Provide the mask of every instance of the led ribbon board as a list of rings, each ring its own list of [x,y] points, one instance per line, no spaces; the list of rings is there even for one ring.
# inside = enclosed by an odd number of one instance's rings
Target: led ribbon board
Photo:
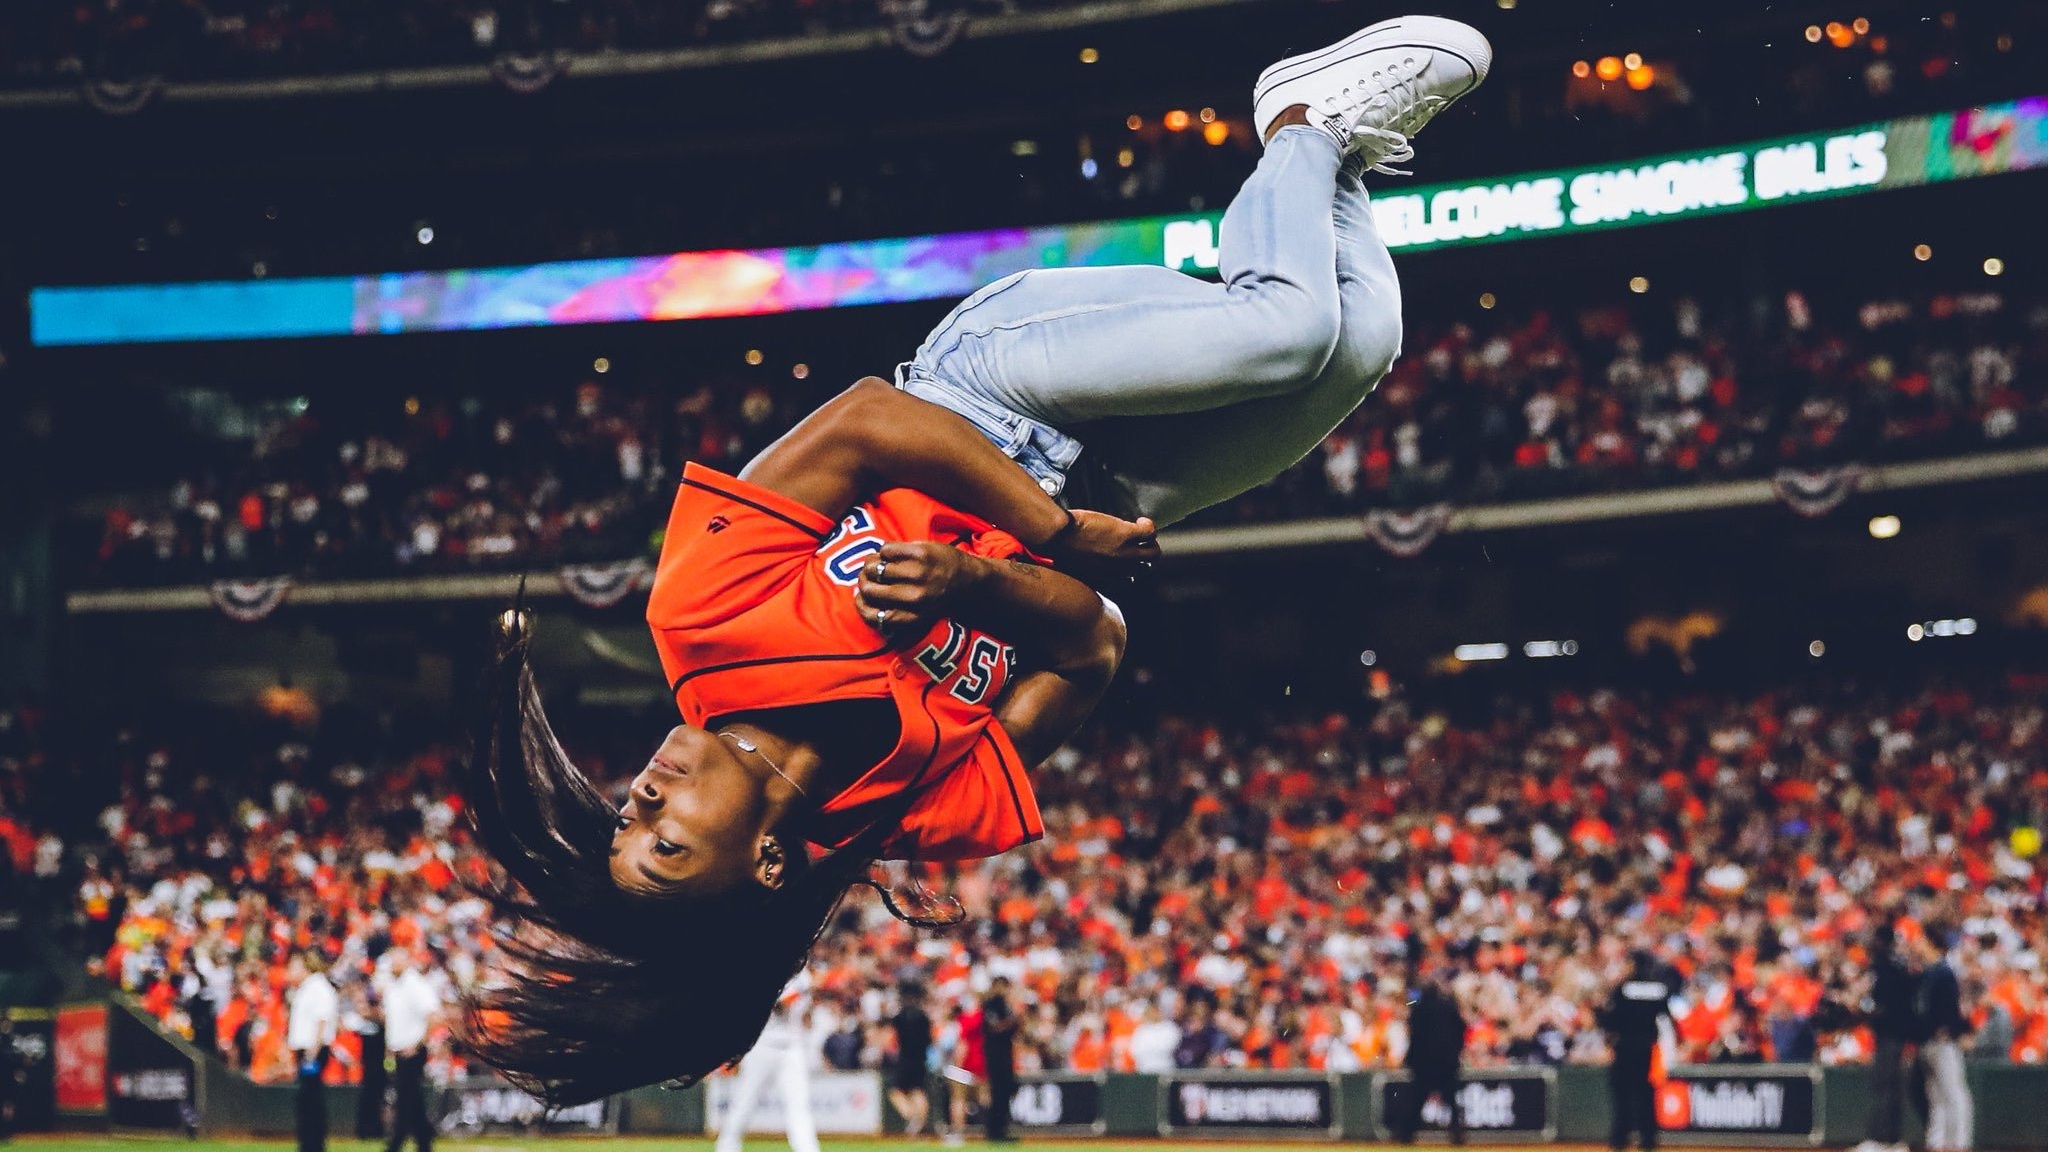
[[[1002,276],[1029,268],[1149,263],[1190,271],[1215,270],[1220,212],[772,249],[717,251],[468,270],[289,280],[33,289],[30,330],[37,346],[178,342],[480,330],[508,327],[708,318],[962,297]],[[1640,225],[2048,166],[2048,95],[1971,109],[1609,166],[1541,172],[1480,183],[1386,189],[1374,198],[1376,220],[1390,249],[1410,251]]]

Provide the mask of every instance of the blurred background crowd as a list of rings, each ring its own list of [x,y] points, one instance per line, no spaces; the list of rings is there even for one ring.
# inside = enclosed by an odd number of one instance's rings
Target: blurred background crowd
[[[841,1031],[837,1060],[871,1066],[887,1061],[901,988],[929,996],[934,1020],[1008,976],[1022,1008],[1019,1069],[1129,1070],[1166,1052],[1180,1065],[1334,1069],[1398,1065],[1412,972],[1447,973],[1471,1024],[1466,1059],[1475,1064],[1602,1061],[1606,1047],[1593,1015],[1637,947],[1651,948],[1683,975],[1676,1029],[1685,1060],[1857,1062],[1871,1052],[1861,1015],[1876,932],[1893,927],[1919,947],[1931,923],[1953,938],[1977,1054],[2032,1063],[2048,1059],[2040,800],[2048,780],[2041,683],[2016,681],[1880,690],[1848,683],[1746,694],[1561,689],[1550,696],[1444,710],[1396,694],[1348,714],[1270,717],[1257,724],[1171,714],[1139,729],[1104,728],[1059,754],[1035,776],[1048,834],[1044,845],[995,860],[915,875],[965,905],[972,930],[938,935],[908,931],[870,899],[851,898],[815,956],[818,1043]],[[375,1018],[376,987],[401,955],[420,954],[451,991],[471,980],[487,944],[485,906],[464,887],[483,875],[450,783],[458,740],[389,716],[327,715],[313,737],[273,699],[274,718],[111,730],[78,754],[52,753],[33,710],[7,710],[0,815],[16,867],[59,899],[92,964],[166,1023],[268,1081],[292,1074],[281,1040],[289,958],[311,950],[330,958],[348,1032]],[[615,788],[631,776],[643,733],[618,723],[576,754]],[[116,797],[88,821],[62,820],[48,796],[82,779]]]
[[[1580,308],[1496,306],[1489,296],[1468,321],[1411,326],[1404,355],[1371,399],[1306,460],[1270,485],[1202,515],[1195,523],[1247,523],[1445,502],[1472,504],[1766,476],[1778,469],[1870,464],[2038,444],[2048,437],[2048,301],[1986,289],[1968,294],[1870,299],[1852,307],[1816,301],[1801,291],[1737,302],[1619,298]],[[250,409],[187,411],[188,420],[234,438],[194,438],[168,487],[137,496],[110,494],[95,521],[76,524],[80,576],[94,583],[132,585],[271,575],[310,577],[513,568],[653,556],[684,461],[735,471],[808,409],[819,381],[774,383],[768,370],[709,375],[609,372],[524,400],[518,387],[368,401],[348,394]]]

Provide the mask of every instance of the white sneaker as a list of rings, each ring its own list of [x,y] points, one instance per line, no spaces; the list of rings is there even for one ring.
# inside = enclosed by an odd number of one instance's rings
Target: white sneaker
[[[1310,123],[1329,131],[1346,153],[1357,152],[1377,171],[1404,174],[1388,165],[1413,158],[1408,139],[1444,108],[1479,85],[1489,71],[1493,52],[1484,35],[1466,24],[1438,17],[1408,16],[1378,23],[1323,49],[1281,60],[1263,72],[1254,87],[1254,120],[1262,139],[1279,114],[1295,104],[1308,106]]]

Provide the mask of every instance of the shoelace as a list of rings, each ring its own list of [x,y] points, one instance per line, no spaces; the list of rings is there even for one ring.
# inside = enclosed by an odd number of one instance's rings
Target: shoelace
[[[1329,113],[1333,125],[1348,125],[1349,145],[1368,155],[1376,152],[1368,166],[1369,170],[1389,175],[1413,175],[1408,171],[1391,165],[1411,161],[1415,154],[1406,133],[1420,116],[1428,99],[1419,88],[1423,69],[1414,65],[1412,59],[1382,70],[1376,70],[1361,84],[1359,98],[1348,102]],[[1394,127],[1383,128],[1352,123],[1366,109],[1382,98],[1401,111],[1391,119]],[[1413,68],[1409,74],[1402,75],[1403,66]],[[1346,88],[1340,95],[1349,95],[1351,90]]]

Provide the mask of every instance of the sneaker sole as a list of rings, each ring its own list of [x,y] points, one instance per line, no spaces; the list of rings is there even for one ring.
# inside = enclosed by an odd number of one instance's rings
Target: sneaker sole
[[[1477,88],[1490,68],[1490,54],[1484,67],[1471,56],[1440,40],[1426,42],[1412,38],[1397,38],[1386,43],[1360,47],[1361,42],[1369,38],[1403,32],[1408,26],[1401,23],[1388,23],[1362,30],[1324,49],[1284,59],[1269,67],[1254,84],[1253,103],[1256,108],[1274,87],[1341,65],[1366,52],[1405,47],[1443,53],[1466,64],[1473,77],[1470,83],[1446,100],[1453,102]]]

